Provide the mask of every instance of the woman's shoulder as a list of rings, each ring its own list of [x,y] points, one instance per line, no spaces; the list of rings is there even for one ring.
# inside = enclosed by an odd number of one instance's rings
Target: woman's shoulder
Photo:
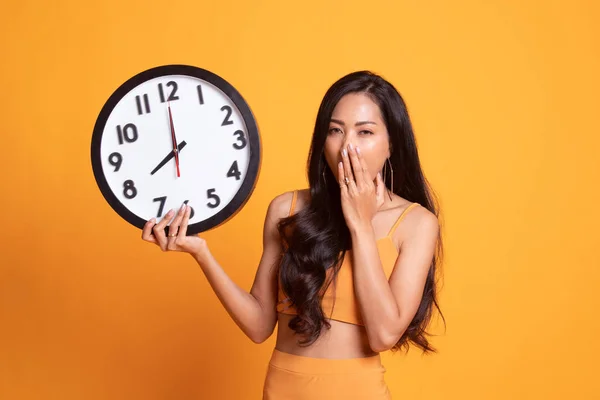
[[[387,209],[401,216],[409,213],[418,218],[436,218],[436,216],[424,206],[419,203],[408,200],[396,194],[393,194],[393,198],[394,200],[392,206]]]
[[[423,230],[430,231],[436,234],[439,229],[439,221],[437,216],[426,207],[418,203],[407,200],[395,195],[397,202],[394,207],[390,208],[390,211],[393,211],[391,218],[395,221],[392,228],[394,236],[401,241],[407,237],[414,236],[416,231]]]
[[[304,207],[309,198],[310,191],[307,187],[306,189],[299,189],[287,191],[276,195],[271,201],[269,205],[269,213],[271,213],[278,218],[284,218]]]

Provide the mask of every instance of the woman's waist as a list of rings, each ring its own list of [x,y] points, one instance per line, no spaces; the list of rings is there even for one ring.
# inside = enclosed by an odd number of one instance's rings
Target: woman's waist
[[[270,366],[293,373],[298,373],[315,375],[349,373],[364,373],[369,371],[379,373],[384,373],[385,369],[383,365],[379,354],[367,357],[347,358],[338,358],[340,359],[311,357],[287,353],[275,348],[273,351],[269,362]]]
[[[275,348],[280,351],[295,355],[316,358],[344,359],[370,357],[378,354],[371,349],[368,341],[368,337],[365,328],[361,326],[334,320],[329,320],[331,327],[328,329],[324,327],[318,338],[310,345],[301,345],[298,343],[303,337],[295,333],[288,325],[294,315],[278,313],[278,324],[277,339]]]

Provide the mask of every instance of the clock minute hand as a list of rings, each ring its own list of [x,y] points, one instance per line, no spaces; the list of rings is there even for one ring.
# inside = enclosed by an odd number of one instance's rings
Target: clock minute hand
[[[177,146],[177,151],[176,153],[175,149],[170,152],[169,153],[151,172],[150,174],[152,175],[154,174],[168,162],[174,157],[177,155],[175,154],[179,152],[186,146],[187,142],[183,141]]]
[[[172,140],[173,150],[175,158],[177,174],[178,177],[180,177],[179,158],[178,149],[176,143],[177,143],[177,139],[176,139],[174,127],[170,103],[168,103],[168,110],[170,123],[170,127]]]

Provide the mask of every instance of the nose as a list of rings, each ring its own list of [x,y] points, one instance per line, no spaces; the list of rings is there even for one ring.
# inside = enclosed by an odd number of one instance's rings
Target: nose
[[[340,148],[340,152],[344,149],[348,150],[348,145],[352,143],[352,145],[354,145],[352,142],[351,137],[348,135],[346,135],[342,143],[342,147]]]

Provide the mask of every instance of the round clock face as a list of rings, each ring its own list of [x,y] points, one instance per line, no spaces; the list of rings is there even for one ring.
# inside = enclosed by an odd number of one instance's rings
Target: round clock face
[[[117,89],[102,108],[93,131],[91,150],[92,167],[98,185],[105,199],[120,216],[139,229],[153,216],[159,220],[172,208],[179,209],[184,202],[192,208],[187,234],[195,234],[212,228],[226,221],[242,208],[253,190],[257,179],[260,162],[260,141],[256,122],[247,103],[232,85],[213,73],[197,67],[182,65],[167,65],[153,68],[133,76]]]

